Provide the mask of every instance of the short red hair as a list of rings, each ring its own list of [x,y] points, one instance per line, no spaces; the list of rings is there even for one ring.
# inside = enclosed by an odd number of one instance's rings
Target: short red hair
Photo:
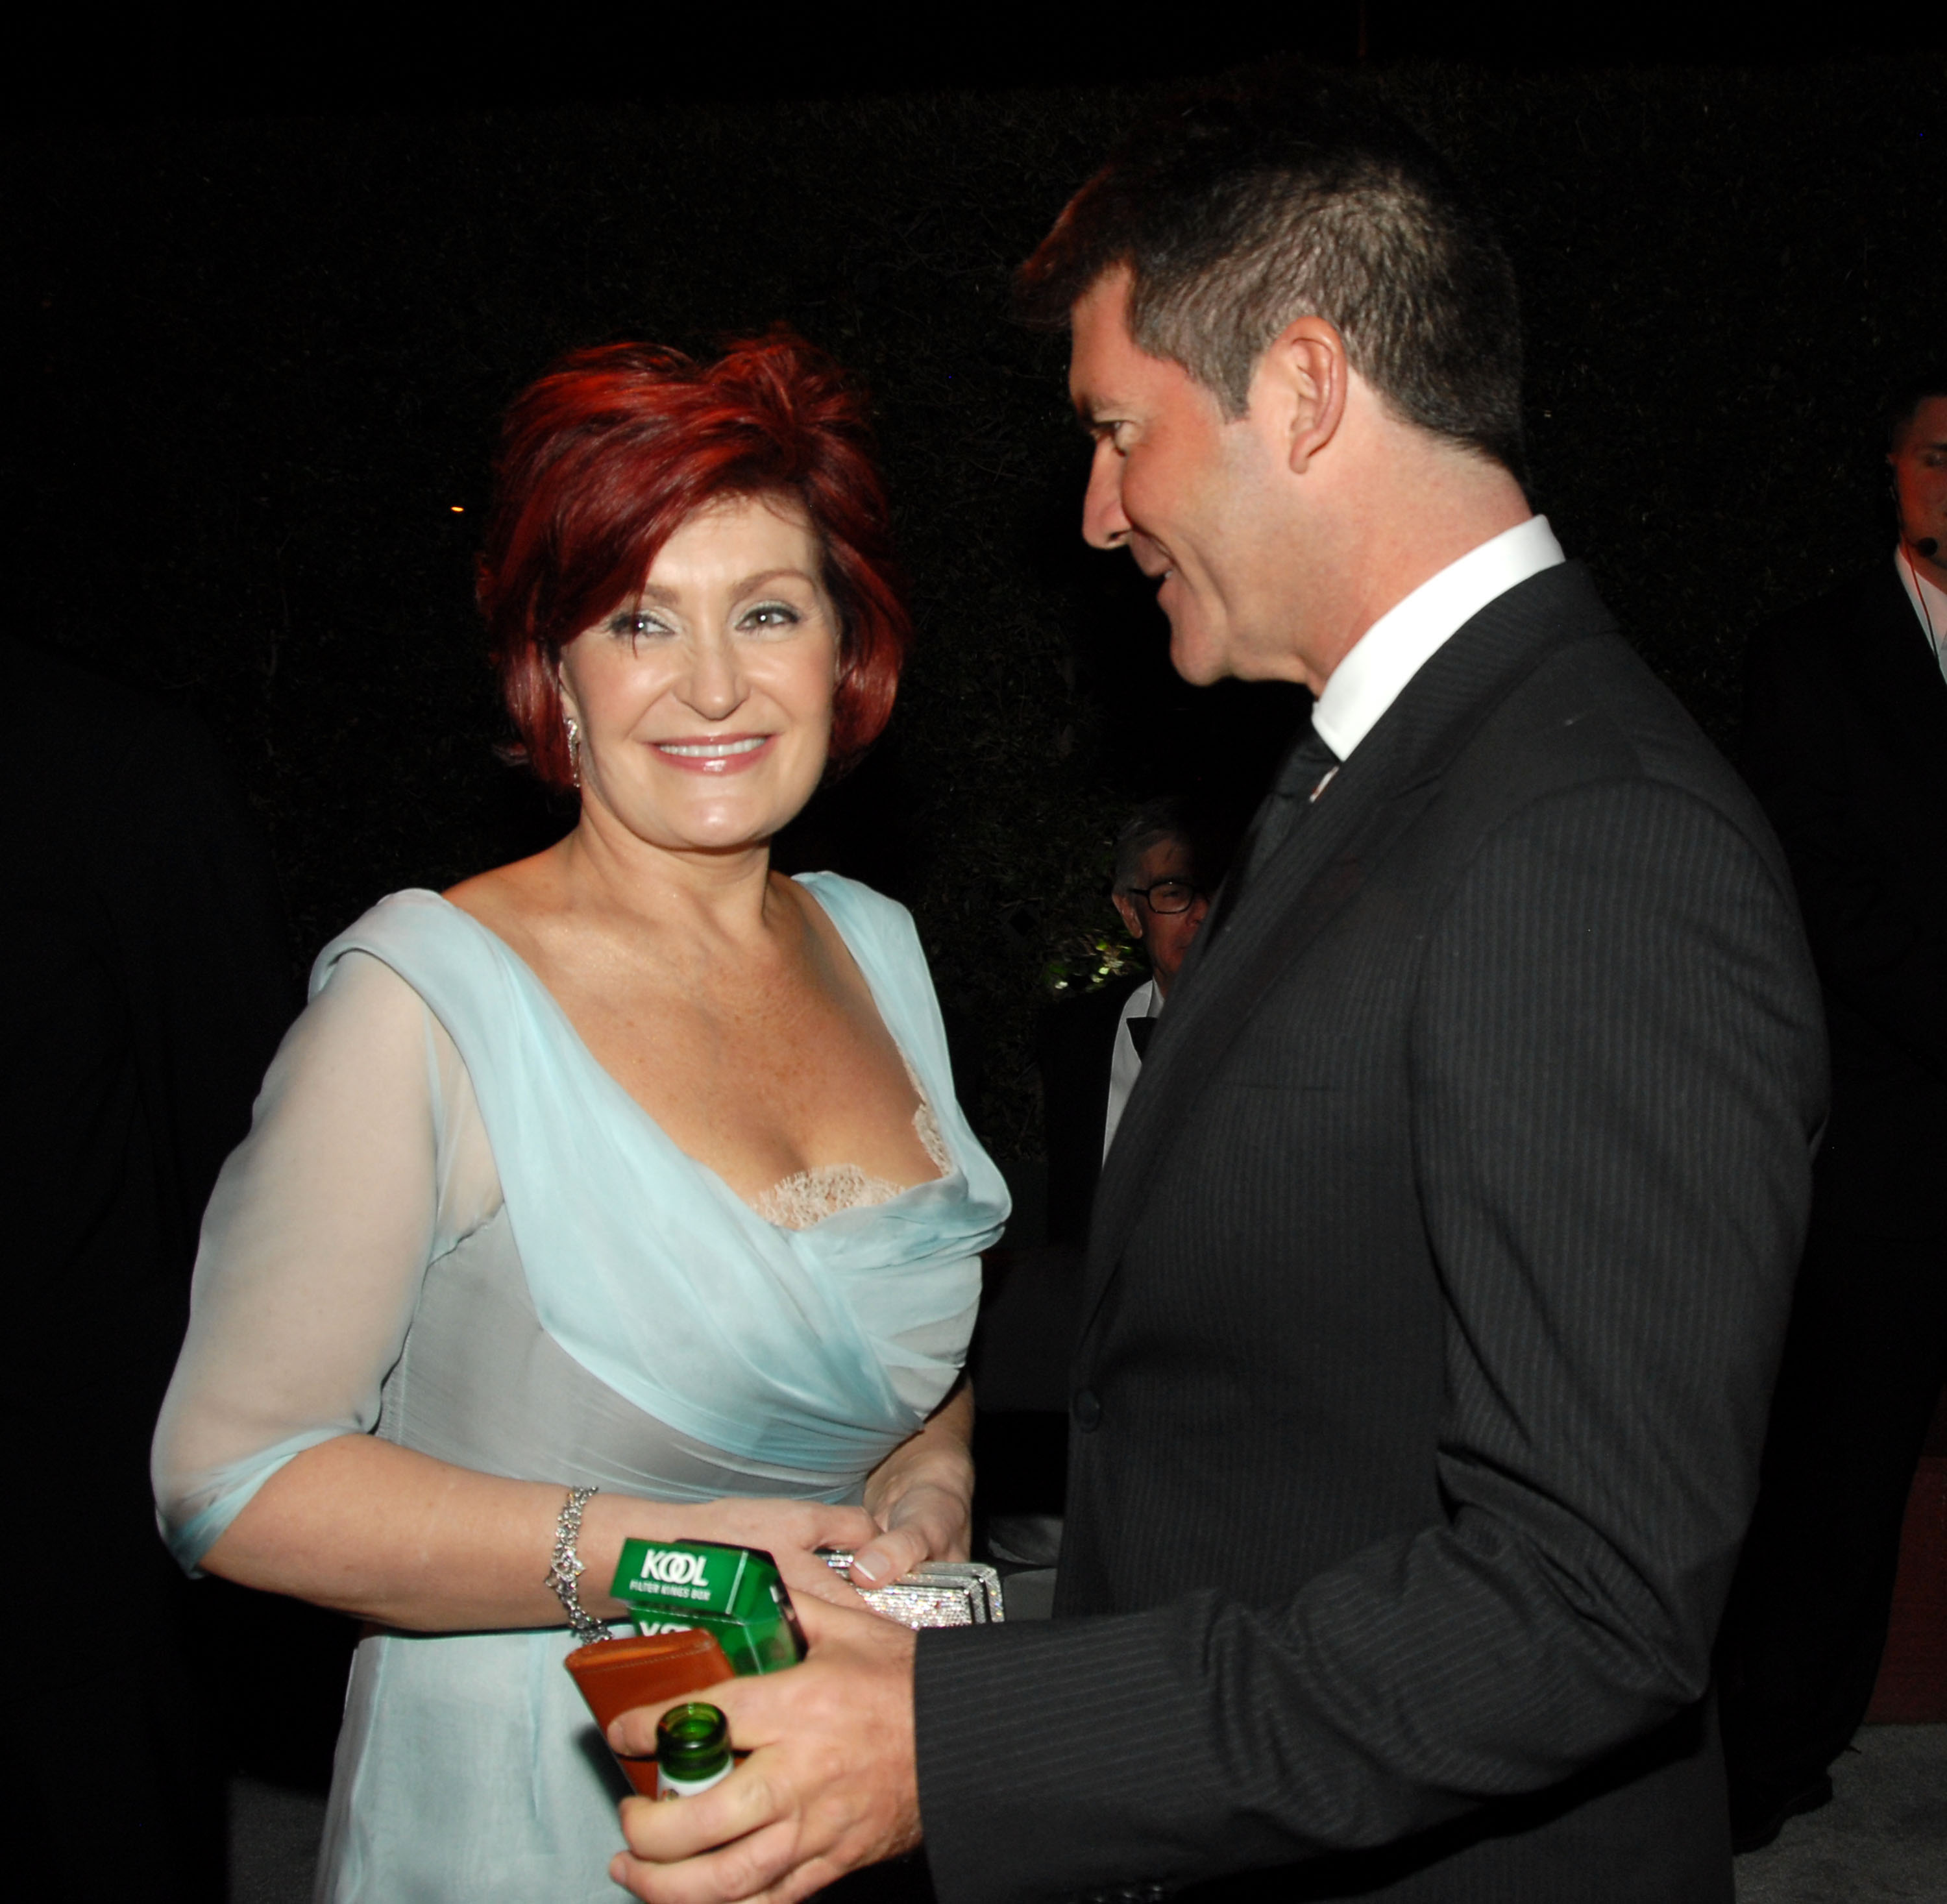
[[[576,351],[563,358],[515,401],[505,420],[478,592],[504,698],[533,769],[550,787],[567,788],[573,779],[556,670],[563,646],[635,593],[668,537],[698,509],[723,497],[778,495],[801,506],[822,550],[825,586],[838,611],[842,636],[830,756],[841,767],[868,747],[890,718],[911,624],[892,561],[887,500],[873,458],[864,395],[832,360],[780,324],[764,336],[738,342],[709,365],[656,346],[623,343]]]

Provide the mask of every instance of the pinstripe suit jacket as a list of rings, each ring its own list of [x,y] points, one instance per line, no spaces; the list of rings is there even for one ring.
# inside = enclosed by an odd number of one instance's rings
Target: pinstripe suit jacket
[[[1076,1363],[1067,1527],[1056,1623],[923,1636],[915,1668],[921,1807],[935,1881],[946,1904],[1209,1884],[1222,1896],[1729,1904],[1729,1846],[1706,1698],[1711,1639],[1746,1520],[1803,1221],[1825,1073],[1817,991],[1781,855],[1743,786],[1620,639],[1579,568],[1536,575],[1484,608],[1425,665],[1276,852],[1177,986],[1102,1178]]]

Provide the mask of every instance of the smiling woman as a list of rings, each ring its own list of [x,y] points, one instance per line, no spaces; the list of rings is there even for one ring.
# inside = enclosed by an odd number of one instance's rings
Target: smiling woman
[[[480,592],[509,705],[536,772],[580,794],[577,825],[548,852],[433,893],[394,894],[330,946],[206,1218],[191,1327],[156,1438],[156,1495],[181,1562],[364,1618],[341,1738],[319,1896],[329,1899],[605,1898],[619,1792],[559,1661],[621,1610],[605,1591],[626,1538],[717,1540],[769,1549],[797,1595],[853,1599],[814,1550],[855,1547],[854,1577],[880,1583],[924,1559],[964,1557],[971,1487],[962,1362],[979,1288],[978,1258],[1007,1215],[1005,1188],[959,1113],[931,983],[904,909],[846,879],[772,873],[769,845],[838,759],[868,745],[890,711],[906,633],[859,400],[828,360],[776,333],[707,366],[639,346],[579,354],[540,382],[510,413]]]
[[[618,824],[664,844],[705,849],[769,837],[803,805],[822,772],[828,749],[840,644],[838,617],[822,584],[819,547],[800,511],[785,499],[736,497],[698,509],[669,537],[633,599],[575,636],[559,659],[562,718],[584,806],[599,809],[599,824]]]
[[[909,633],[909,621],[893,576],[884,499],[859,395],[830,361],[782,329],[736,347],[707,369],[666,350],[623,344],[574,353],[522,395],[509,413],[501,450],[500,492],[481,566],[479,593],[508,703],[537,773],[558,788],[573,779],[556,670],[562,649],[576,635],[610,613],[637,606],[632,597],[663,545],[698,511],[731,499],[764,498],[798,518],[816,545],[816,580],[838,620],[840,648],[831,757],[842,768],[871,744],[889,717]]]

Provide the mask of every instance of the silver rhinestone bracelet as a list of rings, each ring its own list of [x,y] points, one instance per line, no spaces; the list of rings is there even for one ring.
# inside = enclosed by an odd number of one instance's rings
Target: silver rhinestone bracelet
[[[576,1550],[585,1505],[599,1490],[593,1486],[571,1488],[559,1516],[551,1566],[546,1580],[567,1614],[568,1624],[576,1636],[586,1644],[609,1637],[608,1626],[588,1613],[580,1601],[577,1583],[586,1568]]]

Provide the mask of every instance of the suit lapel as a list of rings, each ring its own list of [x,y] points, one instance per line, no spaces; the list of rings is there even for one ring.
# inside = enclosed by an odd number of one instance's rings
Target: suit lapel
[[[1904,589],[1890,564],[1862,602],[1859,626],[1846,635],[1847,652],[1839,658],[1839,665],[1849,673],[1899,755],[1925,778],[1947,783],[1947,685],[1937,661],[1928,653],[1922,630]]]
[[[1159,1157],[1266,992],[1331,920],[1357,896],[1369,873],[1434,796],[1450,763],[1505,696],[1557,646],[1613,626],[1579,565],[1567,565],[1531,578],[1481,611],[1422,667],[1227,913],[1223,927],[1180,974],[1104,1167],[1094,1210],[1082,1308],[1085,1331],[1110,1282],[1157,1176]]]

